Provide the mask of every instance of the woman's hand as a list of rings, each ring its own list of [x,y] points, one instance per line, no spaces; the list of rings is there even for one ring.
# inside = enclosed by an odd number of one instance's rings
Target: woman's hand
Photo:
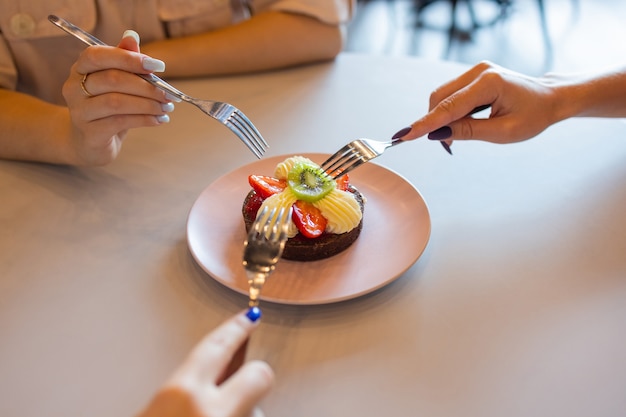
[[[430,97],[429,113],[412,124],[410,131],[402,136],[402,140],[411,140],[429,134],[429,140],[444,140],[449,144],[453,140],[477,139],[497,143],[510,143],[526,140],[538,134],[552,124],[565,117],[558,107],[558,79],[551,76],[535,78],[511,71],[488,62],[481,62],[459,77],[443,85],[433,92]],[[490,118],[471,118],[474,108],[491,106]]]
[[[139,53],[139,38],[137,34],[128,30],[117,47],[101,46],[94,46],[86,48],[72,67],[70,74],[63,87],[63,94],[68,106],[73,127],[72,138],[72,146],[75,150],[78,165],[102,165],[112,161],[117,157],[128,130],[137,127],[156,126],[169,120],[168,112],[175,108],[164,92],[153,86],[136,75],[165,70],[164,63]]]
[[[242,312],[228,320],[205,337],[194,349],[185,361],[156,395],[146,409],[141,413],[140,417],[255,417],[263,415],[256,405],[271,389],[274,378],[273,372],[266,363],[258,361],[249,361],[233,372],[233,361],[238,362],[238,357],[255,327],[255,323]]]

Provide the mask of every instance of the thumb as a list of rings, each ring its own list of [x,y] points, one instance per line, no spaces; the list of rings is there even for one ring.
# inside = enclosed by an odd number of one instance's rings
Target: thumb
[[[137,32],[130,30],[126,30],[123,35],[118,47],[124,49],[135,52],[140,52],[139,43],[140,45],[140,38]]]

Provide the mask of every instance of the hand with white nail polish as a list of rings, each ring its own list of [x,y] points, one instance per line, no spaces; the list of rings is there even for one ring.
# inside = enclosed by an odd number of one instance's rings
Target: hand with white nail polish
[[[260,417],[264,415],[257,406],[258,402],[269,393],[274,381],[274,374],[265,362],[243,360],[248,339],[255,328],[259,315],[255,312],[240,313],[225,322],[200,341],[180,367],[157,393],[139,417],[210,417],[214,416],[231,417]]]
[[[141,127],[157,126],[170,121],[169,113],[174,110],[174,105],[163,92],[135,75],[164,71],[166,66],[163,62],[140,53],[138,34],[133,31],[126,31],[117,47],[97,46],[86,48],[73,66],[71,73],[63,88],[63,92],[73,125],[73,135],[78,163],[84,162],[90,165],[100,165],[108,163],[116,158],[129,129]]]
[[[105,46],[95,46],[84,49],[72,67],[62,89],[67,107],[51,105],[26,94],[0,89],[0,102],[5,98],[11,102],[10,112],[0,115],[0,126],[22,120],[32,120],[33,112],[39,115],[39,124],[20,130],[20,141],[10,140],[0,144],[0,157],[8,159],[28,160],[71,165],[104,165],[113,161],[119,154],[128,131],[135,128],[157,126],[170,121],[170,113],[175,109],[172,101],[165,93],[136,75],[165,71],[165,63],[141,53],[139,47],[139,37],[134,31],[126,31],[117,47]]]
[[[429,139],[449,145],[455,140],[481,140],[496,143],[514,143],[532,138],[553,124],[571,117],[626,117],[626,66],[608,68],[594,72],[579,74],[547,74],[541,77],[533,77],[518,73],[485,61],[478,64],[458,77],[442,85],[431,94],[429,112],[412,124],[409,132],[403,131],[402,140],[411,140],[427,135]],[[489,112],[488,117],[472,117],[475,112],[484,110]]]

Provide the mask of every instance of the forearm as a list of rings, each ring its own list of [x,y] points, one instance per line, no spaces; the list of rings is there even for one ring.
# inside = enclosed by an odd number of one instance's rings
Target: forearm
[[[559,120],[571,117],[626,117],[626,67],[619,67],[609,71],[568,76],[549,75],[545,78],[555,86],[557,101],[556,105],[560,108]]]
[[[343,46],[343,35],[340,27],[325,24],[307,16],[271,11],[258,14],[252,18],[237,25],[190,37],[171,39],[142,46],[142,52],[166,62],[167,66],[165,77],[173,77],[206,76],[260,71],[331,59],[339,53]]]
[[[4,109],[0,114],[0,125],[2,133],[0,137],[0,158],[7,159],[65,164],[73,164],[76,160],[76,156],[70,144],[71,130],[71,123],[69,119],[69,113],[66,108],[50,104],[28,95],[16,92],[0,89],[0,106]]]

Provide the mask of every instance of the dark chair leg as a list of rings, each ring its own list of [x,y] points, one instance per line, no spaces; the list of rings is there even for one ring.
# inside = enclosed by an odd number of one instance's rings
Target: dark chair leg
[[[457,10],[458,0],[451,0],[451,17],[450,26],[448,30],[448,41],[446,50],[444,58],[449,58],[453,42],[457,35]]]
[[[540,16],[540,21],[543,34],[545,51],[545,66],[547,70],[552,66],[553,58],[553,50],[551,38],[548,26],[544,0],[537,0],[538,7]]]
[[[500,14],[492,21],[484,23],[479,22],[474,9],[473,0],[445,0],[450,6],[450,25],[447,29],[448,39],[446,49],[444,53],[444,58],[449,58],[452,49],[453,43],[457,40],[462,42],[470,40],[474,31],[481,27],[491,25],[506,16],[506,12],[511,4],[512,0],[491,0],[500,7]],[[428,27],[426,23],[422,21],[421,16],[422,11],[427,7],[432,4],[443,0],[414,0],[414,10],[417,17],[416,26],[421,27]],[[464,2],[468,9],[471,21],[471,27],[466,29],[460,28],[457,23],[457,12],[460,2]]]

